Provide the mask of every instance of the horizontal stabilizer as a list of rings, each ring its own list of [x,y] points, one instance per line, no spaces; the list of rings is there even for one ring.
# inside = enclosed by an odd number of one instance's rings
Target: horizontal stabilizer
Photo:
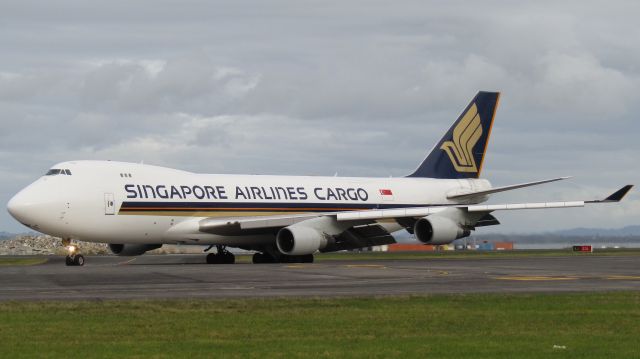
[[[487,190],[483,190],[449,195],[446,197],[449,199],[464,199],[496,193],[527,187],[558,181],[567,179],[572,177],[561,177],[557,178],[549,179],[538,181],[505,186],[492,188]]]

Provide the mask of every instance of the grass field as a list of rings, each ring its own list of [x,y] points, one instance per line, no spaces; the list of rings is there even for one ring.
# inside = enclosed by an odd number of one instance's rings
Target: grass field
[[[34,265],[41,264],[47,261],[47,259],[42,257],[27,257],[23,258],[13,257],[0,257],[0,266],[15,266],[30,265]]]
[[[160,358],[187,357],[233,358],[237,357],[314,358],[318,357],[397,358],[634,358],[640,357],[640,291],[611,293],[511,295],[489,294],[379,298],[232,300],[182,301],[44,302],[0,302],[0,353],[3,358],[62,357],[146,357]]]

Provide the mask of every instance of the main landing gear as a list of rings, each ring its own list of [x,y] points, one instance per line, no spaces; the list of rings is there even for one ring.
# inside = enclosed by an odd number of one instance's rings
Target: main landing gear
[[[311,254],[307,255],[285,255],[268,249],[263,252],[258,252],[254,254],[252,260],[254,264],[275,263],[313,263],[315,257]],[[206,259],[206,263],[211,264],[235,264],[235,255],[228,251],[224,245],[211,245],[209,248],[205,249],[205,252],[214,247],[216,247],[216,252],[207,254]]]
[[[216,253],[209,253],[206,257],[206,262],[209,264],[235,264],[235,256],[231,252],[227,251],[225,246],[220,245],[216,245],[216,249],[217,249]]]
[[[65,259],[65,264],[68,266],[83,266],[85,262],[85,259],[83,255],[79,253],[79,248],[76,246],[71,244],[69,239],[63,239],[62,243],[65,247],[68,253]]]

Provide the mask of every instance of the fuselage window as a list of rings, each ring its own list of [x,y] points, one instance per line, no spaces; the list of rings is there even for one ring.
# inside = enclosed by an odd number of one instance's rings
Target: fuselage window
[[[51,169],[44,175],[49,176],[61,174],[62,170],[60,169]]]
[[[68,169],[50,169],[45,175],[45,176],[64,175],[71,175],[71,171]]]

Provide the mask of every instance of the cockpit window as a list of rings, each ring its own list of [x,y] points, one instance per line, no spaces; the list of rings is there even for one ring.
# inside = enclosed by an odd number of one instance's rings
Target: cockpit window
[[[51,169],[44,175],[48,176],[61,175],[71,175],[71,171],[68,169]]]

